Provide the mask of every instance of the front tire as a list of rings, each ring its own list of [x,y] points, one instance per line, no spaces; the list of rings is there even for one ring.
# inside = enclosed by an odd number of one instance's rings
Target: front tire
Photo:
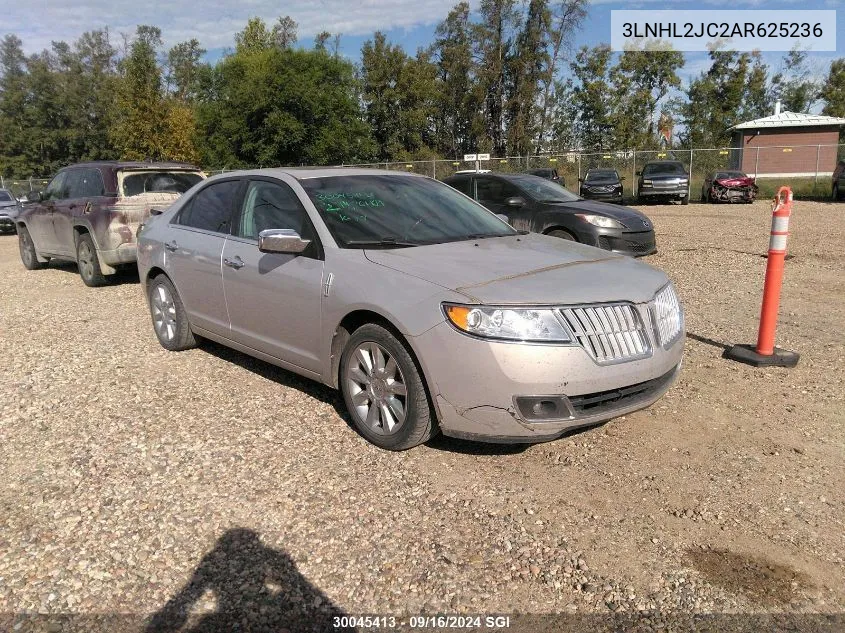
[[[838,183],[837,183],[833,185],[832,192],[832,196],[833,200],[838,201],[843,199],[843,196],[840,191]]]
[[[34,244],[27,228],[21,227],[18,231],[20,256],[24,267],[28,270],[38,270],[44,268],[45,264],[39,261],[37,253],[35,249]]]
[[[183,351],[196,346],[196,340],[191,329],[185,308],[178,293],[170,280],[163,274],[154,278],[149,284],[148,299],[155,333],[161,345],[171,351]]]
[[[79,236],[77,243],[77,263],[80,276],[87,287],[97,287],[105,285],[107,281],[100,268],[99,260],[93,240],[89,234],[84,233]]]
[[[569,241],[577,241],[574,235],[565,230],[553,230],[546,233],[550,236],[555,237]]]
[[[406,346],[386,328],[376,324],[367,324],[354,331],[347,342],[340,360],[339,383],[347,409],[357,429],[364,438],[380,448],[396,451],[405,450],[426,442],[438,432],[435,417],[430,405],[421,375]]]
[[[684,196],[684,197],[680,199],[682,205],[688,205],[689,203],[689,196]]]

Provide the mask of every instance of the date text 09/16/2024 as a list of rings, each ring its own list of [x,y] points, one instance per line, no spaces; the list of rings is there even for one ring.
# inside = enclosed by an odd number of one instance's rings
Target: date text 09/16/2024
[[[380,616],[374,615],[364,616],[344,615],[333,617],[333,627],[337,630],[356,628],[371,630],[400,628],[405,629],[440,629],[447,628],[476,630],[480,629],[503,630],[510,628],[510,616],[498,615],[427,615],[411,616],[407,618],[398,618],[394,616]]]

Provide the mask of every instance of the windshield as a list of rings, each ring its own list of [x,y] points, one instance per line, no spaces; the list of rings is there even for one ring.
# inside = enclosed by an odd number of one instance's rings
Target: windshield
[[[5,202],[14,201],[14,198],[6,191],[0,190],[0,202]]]
[[[681,163],[652,163],[645,166],[642,172],[644,176],[661,174],[672,175],[686,175],[685,169]]]
[[[529,175],[508,175],[507,181],[516,185],[536,201],[561,202],[571,202],[581,200],[579,196],[575,195],[558,183],[535,176]]]
[[[338,245],[345,248],[414,246],[462,240],[515,235],[517,231],[488,211],[447,185],[430,179],[395,175],[375,174],[371,175],[337,176],[304,179],[299,182],[315,206]]]
[[[600,180],[618,180],[618,173],[614,170],[590,170],[586,175],[585,181]]]
[[[747,176],[743,172],[735,171],[728,172],[718,172],[715,178],[718,179],[746,178]]]
[[[194,185],[204,179],[202,174],[197,172],[171,171],[146,170],[141,172],[122,172],[122,185],[123,195],[127,197],[154,192],[165,192],[182,194]]]

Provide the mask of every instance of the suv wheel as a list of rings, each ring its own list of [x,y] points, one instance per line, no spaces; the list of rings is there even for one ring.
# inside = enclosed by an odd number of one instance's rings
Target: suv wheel
[[[681,204],[684,205],[688,205],[689,203],[689,196],[687,195],[688,196],[683,196],[680,200]]]
[[[173,284],[165,275],[161,274],[153,279],[149,284],[148,299],[155,333],[161,345],[171,351],[183,351],[196,346],[196,340],[192,332],[185,308]]]
[[[93,287],[98,287],[106,284],[106,279],[101,271],[98,258],[93,240],[90,234],[84,233],[79,236],[77,243],[77,261],[79,273],[86,286]]]
[[[411,448],[427,441],[437,433],[437,427],[420,373],[404,344],[385,328],[376,324],[367,324],[356,330],[348,340],[341,357],[339,383],[347,409],[357,429],[364,438],[383,449],[399,451]]]
[[[39,261],[32,239],[26,227],[21,227],[18,231],[20,256],[23,264],[27,270],[36,270],[44,268],[45,264]]]

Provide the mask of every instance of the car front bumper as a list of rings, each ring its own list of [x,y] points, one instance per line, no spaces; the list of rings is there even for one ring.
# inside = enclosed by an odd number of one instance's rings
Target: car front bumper
[[[683,335],[666,351],[652,340],[652,355],[646,358],[601,366],[579,345],[540,345],[480,340],[460,333],[445,321],[417,337],[413,342],[425,371],[438,414],[441,430],[445,435],[491,442],[531,443],[552,440],[576,428],[593,425],[649,406],[667,391],[678,375],[683,353]],[[566,415],[544,421],[531,421],[520,411],[518,398],[543,396],[557,399],[565,404]]]
[[[580,195],[585,199],[602,201],[621,202],[623,198],[623,194],[622,190],[619,190],[611,192],[594,192],[586,190],[582,190]]]
[[[687,187],[656,188],[647,186],[643,186],[638,189],[637,196],[641,198],[645,197],[652,198],[662,197],[677,198],[686,198],[689,192]]]
[[[609,251],[634,257],[646,256],[657,252],[656,237],[653,230],[632,232],[619,229],[609,229],[590,226],[577,233],[576,236],[580,242]]]

